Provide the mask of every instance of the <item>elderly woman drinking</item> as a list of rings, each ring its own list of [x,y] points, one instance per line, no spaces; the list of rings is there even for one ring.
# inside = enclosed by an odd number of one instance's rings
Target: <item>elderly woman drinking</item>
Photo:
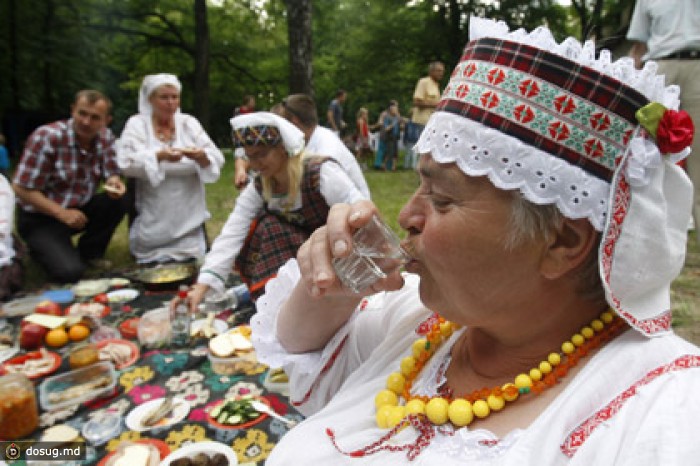
[[[251,321],[257,359],[290,374],[291,402],[309,417],[285,435],[265,464],[428,464],[433,465],[692,464],[700,454],[696,433],[700,427],[700,349],[673,334],[671,324],[669,285],[682,268],[693,187],[675,161],[687,154],[693,124],[678,109],[677,89],[665,86],[652,63],[637,71],[627,58],[611,64],[607,51],[596,58],[594,45],[569,39],[557,44],[547,29],[510,32],[506,25],[472,17],[469,42],[438,107],[418,141],[420,185],[400,213],[399,222],[407,234],[403,246],[411,255],[405,273],[394,272],[357,294],[341,286],[332,261],[350,254],[354,231],[368,223],[377,208],[368,201],[332,208],[326,226],[316,231],[267,288]]]
[[[218,180],[224,161],[223,155],[211,140],[195,117],[180,112],[181,84],[176,76],[169,74],[157,74],[144,77],[139,94],[139,113],[128,120],[119,142],[117,152],[117,160],[123,173],[136,179],[135,200],[136,217],[130,228],[130,250],[139,263],[185,261],[204,258],[207,246],[204,222],[211,217],[206,207],[204,183],[213,183]]]

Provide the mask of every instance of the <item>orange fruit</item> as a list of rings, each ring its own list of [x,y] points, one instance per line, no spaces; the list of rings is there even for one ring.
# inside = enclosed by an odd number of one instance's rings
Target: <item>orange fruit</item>
[[[45,341],[48,346],[55,347],[60,347],[65,345],[69,340],[69,336],[63,327],[59,327],[51,330],[47,333],[45,337]]]
[[[81,341],[87,338],[90,334],[90,330],[88,326],[84,324],[78,324],[74,325],[70,327],[68,334],[71,341]]]

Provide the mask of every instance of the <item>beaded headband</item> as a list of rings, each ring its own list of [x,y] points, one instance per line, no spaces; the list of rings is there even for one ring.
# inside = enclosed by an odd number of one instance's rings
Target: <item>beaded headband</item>
[[[305,145],[304,133],[286,119],[269,112],[255,112],[236,116],[230,120],[233,142],[237,153],[243,152],[242,146],[259,145],[270,145],[282,143],[289,157],[300,156],[303,152]]]
[[[430,153],[437,163],[454,163],[468,176],[486,176],[498,189],[517,190],[534,204],[554,204],[565,217],[575,219],[586,218],[602,235],[599,251],[599,269],[608,304],[635,329],[649,337],[670,331],[670,284],[683,268],[693,185],[676,163],[688,155],[694,131],[692,122],[685,112],[679,112],[679,87],[665,85],[663,76],[656,75],[657,65],[648,61],[642,70],[636,70],[632,59],[625,57],[613,63],[607,49],[597,54],[593,42],[581,43],[571,37],[558,44],[547,28],[511,31],[505,23],[471,17],[470,39],[438,106],[414,147],[418,154]]]
[[[233,129],[232,137],[235,148],[246,146],[269,145],[277,145],[281,140],[281,135],[276,127],[267,125],[260,125],[256,126],[251,126]]]

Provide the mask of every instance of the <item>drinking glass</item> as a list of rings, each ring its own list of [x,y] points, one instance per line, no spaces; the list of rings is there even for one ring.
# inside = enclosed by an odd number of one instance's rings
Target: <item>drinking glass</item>
[[[409,256],[400,245],[400,238],[375,214],[368,224],[357,230],[353,235],[352,252],[346,257],[333,259],[333,265],[336,273],[344,286],[356,293],[360,293],[378,280],[386,277],[409,261]]]

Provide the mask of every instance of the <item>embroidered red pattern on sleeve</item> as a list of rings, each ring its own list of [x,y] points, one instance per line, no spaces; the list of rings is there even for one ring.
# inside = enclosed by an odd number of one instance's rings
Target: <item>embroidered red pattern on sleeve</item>
[[[569,457],[573,457],[576,452],[590,436],[599,425],[615,416],[621,409],[627,400],[636,395],[639,388],[650,383],[659,377],[665,374],[681,370],[695,368],[700,368],[700,356],[694,355],[685,355],[666,365],[661,366],[651,371],[619,395],[603,408],[587,419],[571,432],[564,442],[560,447],[563,453]]]
[[[297,407],[302,405],[308,401],[314,389],[318,384],[320,379],[332,366],[342,350],[348,338],[347,336],[342,339],[338,346],[334,351],[329,359],[319,373],[316,380],[301,400],[296,401],[290,399],[290,403],[294,406]],[[366,309],[368,304],[368,299],[364,298],[358,306],[359,311],[362,311]]]

